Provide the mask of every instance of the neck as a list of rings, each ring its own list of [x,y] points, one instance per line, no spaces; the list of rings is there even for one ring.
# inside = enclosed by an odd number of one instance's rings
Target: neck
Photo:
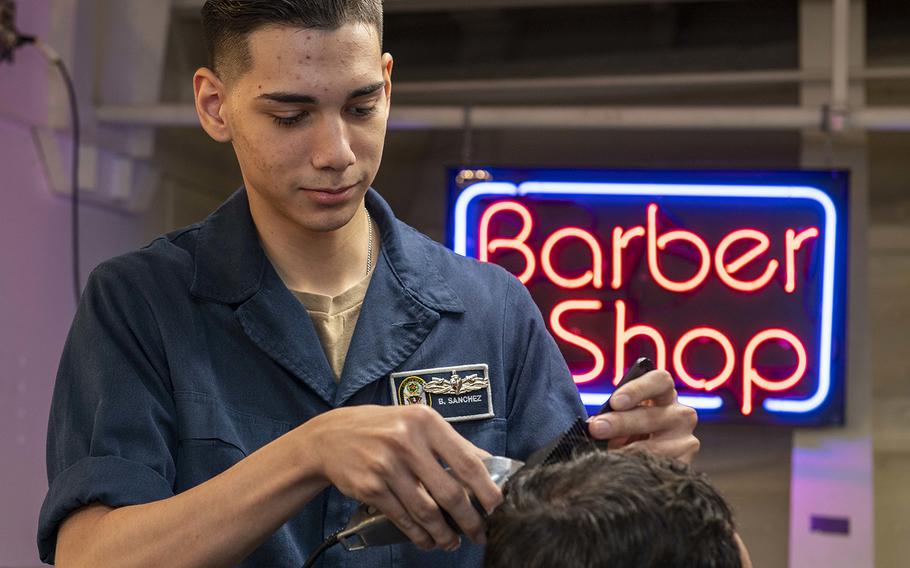
[[[367,265],[369,232],[373,229],[368,222],[366,211],[362,205],[347,224],[333,231],[323,232],[306,230],[282,215],[271,215],[251,203],[251,213],[258,230],[261,244],[267,256],[284,282],[291,290],[335,296],[351,288],[365,277]],[[373,265],[378,253],[374,237]]]

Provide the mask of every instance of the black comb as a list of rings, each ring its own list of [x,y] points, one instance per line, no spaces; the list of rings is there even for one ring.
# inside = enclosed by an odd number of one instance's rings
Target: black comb
[[[563,462],[572,459],[576,454],[601,448],[606,449],[607,440],[596,440],[590,436],[586,419],[579,417],[564,432],[531,454],[525,463],[525,468]],[[617,389],[631,381],[655,369],[653,362],[645,357],[640,357],[626,373],[619,382]],[[608,401],[597,411],[596,416],[613,410]]]
[[[525,462],[525,468],[547,465],[567,461],[579,452],[596,449],[594,441],[589,435],[587,423],[585,419],[578,417],[567,430],[542,447],[532,453]]]

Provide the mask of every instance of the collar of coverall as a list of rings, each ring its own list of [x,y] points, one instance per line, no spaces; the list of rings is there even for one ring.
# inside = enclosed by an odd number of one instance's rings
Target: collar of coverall
[[[195,251],[195,268],[191,291],[196,297],[226,303],[241,303],[259,291],[268,262],[258,240],[258,236],[250,212],[245,188],[241,187],[223,204],[200,224]],[[441,252],[432,249],[439,246],[395,218],[388,203],[371,187],[366,194],[366,205],[381,234],[381,254],[377,262],[385,261],[403,288],[426,306],[440,312],[464,313],[464,302],[442,277],[437,259]]]

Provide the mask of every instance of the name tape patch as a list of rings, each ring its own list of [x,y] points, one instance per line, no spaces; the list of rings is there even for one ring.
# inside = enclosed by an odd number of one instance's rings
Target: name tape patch
[[[475,364],[398,372],[390,375],[391,390],[394,403],[401,406],[421,404],[435,408],[448,422],[456,422],[494,417],[488,368],[487,364]]]

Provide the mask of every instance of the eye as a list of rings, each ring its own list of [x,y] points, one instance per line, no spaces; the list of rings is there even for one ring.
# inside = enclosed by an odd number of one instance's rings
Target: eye
[[[308,117],[309,113],[305,112],[300,113],[295,115],[283,117],[281,116],[274,116],[272,117],[275,124],[281,127],[289,127],[293,126]]]
[[[361,106],[351,107],[349,110],[350,113],[356,117],[360,118],[364,118],[368,117],[372,115],[376,112],[378,108],[376,104],[368,106]]]

